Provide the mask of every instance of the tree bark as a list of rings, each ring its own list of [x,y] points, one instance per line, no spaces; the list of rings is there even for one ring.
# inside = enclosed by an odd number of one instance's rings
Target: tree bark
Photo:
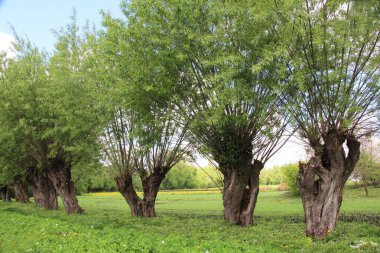
[[[13,188],[15,193],[15,198],[16,202],[27,203],[29,203],[29,201],[28,186],[26,182],[24,182],[20,181],[13,184]]]
[[[116,184],[119,191],[123,196],[128,204],[131,210],[131,215],[136,217],[140,217],[149,218],[156,217],[155,207],[155,203],[156,199],[162,180],[165,178],[166,170],[157,170],[149,176],[142,178],[143,192],[143,200],[138,196],[133,186],[132,181],[132,176],[127,174],[115,178]]]
[[[47,175],[50,181],[52,182],[55,189],[61,197],[66,213],[71,214],[77,213],[78,214],[84,213],[84,210],[79,206],[75,190],[74,183],[71,179],[71,168],[70,164],[65,162],[64,159],[53,159],[51,166],[47,170]]]
[[[315,152],[317,156],[311,158],[307,164],[299,163],[299,172],[297,182],[302,198],[303,205],[306,224],[306,232],[307,236],[319,239],[324,238],[335,230],[342,201],[343,190],[345,183],[353,170],[360,155],[360,143],[354,139],[346,139],[339,135],[335,133],[329,133],[324,139],[323,152]],[[347,140],[347,144],[349,152],[346,158],[342,144]]]
[[[142,179],[144,197],[143,198],[143,203],[142,208],[143,216],[148,218],[155,217],[156,217],[155,207],[155,203],[156,199],[161,183],[165,177],[166,172],[161,172],[158,170],[145,179]]]
[[[115,178],[116,185],[118,190],[122,195],[126,201],[129,206],[131,211],[131,215],[135,217],[143,217],[142,205],[142,201],[140,197],[137,194],[133,186],[132,181],[132,176],[128,174],[124,174],[119,176]]]
[[[0,190],[2,201],[5,202],[10,202],[11,200],[11,198],[9,192],[8,186],[2,186],[1,188],[0,186]]]
[[[48,178],[45,171],[39,171],[35,168],[30,168],[28,171],[28,180],[32,188],[34,200],[37,205],[46,209],[53,210],[57,210],[58,208],[57,195],[54,187],[52,183]]]
[[[235,167],[227,166],[222,169],[224,176],[224,188],[223,195],[224,215],[224,219],[228,221],[233,222],[241,226],[247,226],[253,223],[253,215],[259,191],[259,178],[260,172],[264,165],[256,159],[252,165],[250,159],[245,166],[239,169]]]

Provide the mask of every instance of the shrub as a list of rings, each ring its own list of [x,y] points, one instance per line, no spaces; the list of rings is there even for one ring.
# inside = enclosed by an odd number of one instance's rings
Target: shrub
[[[283,180],[283,184],[284,183],[288,186],[290,191],[293,193],[298,195],[299,194],[299,190],[297,186],[298,166],[298,164],[294,163],[296,164],[291,164],[283,165],[281,168],[281,172]]]

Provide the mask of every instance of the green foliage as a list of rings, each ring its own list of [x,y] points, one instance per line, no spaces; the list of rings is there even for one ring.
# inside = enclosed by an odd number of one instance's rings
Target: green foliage
[[[223,176],[220,172],[219,169],[214,167],[214,166],[209,165],[200,169],[198,167],[197,175],[200,182],[200,188],[217,188],[222,189],[223,187]]]
[[[222,187],[220,172],[212,166],[208,166],[201,169],[188,163],[179,163],[172,168],[166,176],[162,183],[160,188],[161,190],[174,189],[196,189],[215,188]],[[110,167],[106,167],[96,164],[79,164],[73,168],[73,179],[77,192],[81,193],[96,192],[104,192],[115,191],[116,187],[114,179],[114,169]],[[137,191],[142,191],[142,184],[139,175],[133,175],[133,185]]]
[[[140,177],[143,181],[155,172],[165,174],[176,164],[182,160],[186,160],[190,140],[184,141],[187,136],[187,127],[178,123],[170,89],[165,89],[166,85],[170,85],[170,80],[161,78],[155,71],[149,74],[150,67],[155,68],[148,60],[143,64],[135,61],[136,55],[142,48],[132,47],[134,42],[139,43],[131,35],[133,33],[123,21],[114,19],[108,15],[104,15],[103,23],[106,30],[99,34],[92,49],[90,59],[91,69],[89,75],[93,89],[96,90],[98,99],[96,105],[102,112],[99,116],[99,124],[103,130],[99,138],[101,143],[103,159],[112,169],[112,177],[124,175],[134,177],[134,184],[138,189],[142,185],[136,177]]]
[[[275,166],[271,168],[264,168],[260,173],[260,184],[269,185],[277,185],[283,182],[282,167],[283,166]]]
[[[297,163],[293,164],[282,165],[280,170],[282,174],[283,180],[283,182],[287,184],[289,187],[290,191],[294,194],[299,195],[299,190],[297,184],[297,178],[299,169]]]
[[[192,166],[193,165],[182,163],[180,163],[173,167],[162,182],[161,189],[190,189],[199,188],[200,184],[197,177],[197,169]]]
[[[143,87],[147,90],[154,90],[157,97],[163,95],[172,99],[177,108],[179,120],[185,121],[196,140],[196,144],[201,152],[217,161],[220,165],[233,164],[237,169],[243,160],[241,156],[253,153],[261,160],[265,160],[271,152],[271,148],[282,133],[285,113],[278,113],[275,96],[267,84],[273,82],[278,78],[275,72],[261,69],[252,74],[252,65],[264,62],[268,69],[272,69],[274,62],[267,55],[270,51],[266,47],[272,43],[273,36],[268,36],[266,30],[273,25],[273,17],[266,12],[264,1],[258,1],[258,5],[250,1],[230,2],[195,1],[156,1],[123,1],[126,15],[127,13],[130,45],[135,53],[132,64],[136,64],[137,77],[146,80]],[[138,66],[144,66],[143,70]]]
[[[95,111],[92,106],[94,99],[85,80],[86,67],[83,63],[87,49],[85,45],[87,35],[79,38],[74,15],[72,24],[58,34],[58,41],[56,45],[56,50],[52,56],[40,51],[29,42],[18,37],[16,46],[18,55],[15,59],[9,59],[1,73],[0,103],[0,126],[1,130],[0,141],[0,168],[13,172],[14,176],[18,174],[24,174],[27,168],[45,169],[51,165],[52,161],[58,157],[71,166],[78,164],[82,161],[90,163],[97,159],[97,142],[98,130]]]
[[[48,211],[38,208],[34,204],[0,203],[0,248],[1,252],[131,252],[279,252],[378,252],[380,243],[378,225],[373,221],[357,219],[348,223],[340,219],[335,233],[324,240],[314,242],[305,236],[301,201],[296,197],[280,192],[260,192],[257,213],[260,217],[255,217],[256,225],[243,229],[222,221],[222,211],[221,194],[200,194],[196,192],[181,195],[168,192],[166,195],[159,193],[157,207],[159,217],[152,219],[138,219],[131,217],[121,196],[79,196],[79,200],[87,211],[85,215],[73,215],[67,216],[61,206],[58,211]],[[379,210],[379,189],[373,189],[377,196],[372,199],[362,199],[362,190],[346,188],[342,210],[347,221],[357,213],[358,218],[364,217],[363,211]]]
[[[190,164],[183,163],[179,163],[171,169],[171,170],[167,175],[162,183],[161,189],[200,189],[221,187],[220,180],[220,175],[218,171],[214,167],[210,166],[201,169],[194,166]]]
[[[313,148],[319,149],[323,139],[329,131],[335,131],[344,137],[355,136],[359,137],[374,131],[374,118],[379,117],[379,104],[375,102],[379,95],[379,77],[380,52],[376,48],[380,47],[380,35],[379,2],[370,0],[366,1],[347,1],[343,0],[327,1],[312,0],[310,1],[282,1],[278,19],[288,24],[280,31],[275,31],[274,36],[280,36],[285,45],[286,50],[284,66],[289,74],[289,78],[276,88],[285,95],[282,103],[290,110],[301,137],[306,138]]]
[[[360,180],[360,182],[368,185],[369,184],[377,185],[377,187],[380,183],[380,164],[372,154],[368,152],[362,152],[360,156],[360,158],[357,164],[353,173],[353,177],[357,180]]]
[[[116,191],[116,187],[115,182],[112,176],[113,174],[111,168],[100,165],[96,163],[85,163],[74,166],[72,174],[72,178],[75,184],[75,188],[77,192],[81,194],[90,192],[111,191]]]

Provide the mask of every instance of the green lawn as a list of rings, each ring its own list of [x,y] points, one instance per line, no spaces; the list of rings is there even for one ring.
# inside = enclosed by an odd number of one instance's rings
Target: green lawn
[[[255,214],[255,224],[248,228],[237,227],[222,220],[222,209],[221,194],[198,191],[190,192],[166,192],[159,194],[157,204],[157,213],[159,217],[151,219],[132,218],[129,214],[129,210],[123,198],[117,194],[90,194],[78,197],[81,205],[87,212],[83,215],[66,215],[61,207],[59,211],[48,211],[38,208],[34,204],[0,203],[0,252],[380,252],[380,189],[370,188],[371,198],[366,198],[362,189],[346,189],[342,208],[343,220],[339,221],[336,232],[323,241],[314,242],[303,235],[304,227],[302,215],[302,206],[299,197],[295,197],[286,192],[269,191],[260,193]]]

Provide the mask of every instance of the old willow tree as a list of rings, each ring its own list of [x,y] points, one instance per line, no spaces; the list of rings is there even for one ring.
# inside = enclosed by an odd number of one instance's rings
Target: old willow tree
[[[90,158],[94,152],[97,134],[95,124],[96,120],[92,104],[92,96],[87,88],[83,61],[85,47],[81,47],[81,42],[76,35],[77,30],[76,26],[70,26],[69,31],[60,35],[55,54],[50,58],[40,52],[28,42],[19,40],[17,58],[10,61],[4,72],[1,95],[4,99],[0,113],[1,117],[1,127],[8,136],[0,140],[7,140],[13,150],[18,150],[13,155],[14,159],[7,159],[9,169],[14,170],[22,167],[26,171],[27,177],[33,189],[34,198],[37,204],[48,209],[57,209],[57,193],[61,196],[64,207],[67,213],[82,213],[83,209],[79,206],[76,196],[74,185],[71,179],[71,168],[79,162]]]
[[[179,125],[175,120],[172,100],[166,91],[159,89],[166,80],[157,78],[153,75],[145,75],[146,71],[159,71],[158,67],[153,70],[154,66],[149,64],[139,65],[135,62],[129,39],[129,32],[121,20],[112,20],[109,16],[105,16],[104,23],[107,29],[105,33],[101,34],[94,52],[93,70],[94,84],[99,93],[99,105],[103,113],[101,119],[105,132],[100,136],[105,164],[113,168],[117,188],[124,197],[130,207],[132,216],[149,217],[156,217],[155,202],[162,180],[173,166],[186,158],[189,147],[189,141],[185,141],[187,129]],[[143,189],[143,198],[138,197],[133,184],[133,178],[140,178]]]
[[[379,100],[380,48],[380,30],[379,1],[325,1],[305,0],[294,2],[288,15],[280,12],[280,19],[291,24],[286,36],[292,35],[292,40],[287,37],[284,41],[290,42],[288,53],[292,59],[288,62],[288,70],[291,74],[291,78],[285,88],[290,91],[284,101],[293,116],[300,135],[305,139],[315,153],[307,164],[300,163],[298,179],[298,185],[301,193],[307,226],[306,233],[310,237],[323,238],[335,229],[342,200],[342,194],[345,183],[354,169],[360,154],[360,142],[359,138],[374,131],[379,107],[375,101]]]
[[[27,166],[27,157],[23,157],[23,148],[17,144],[14,133],[11,129],[7,129],[7,124],[4,124],[8,117],[5,110],[0,110],[0,176],[0,186],[4,186],[13,187],[16,201],[25,203],[29,202],[28,187],[25,169]],[[8,60],[5,56],[0,59],[0,107],[4,109],[6,108],[9,101],[7,100],[6,91],[9,79],[12,75],[9,71],[5,72],[8,67],[14,68],[13,64],[11,64],[12,60],[8,58]],[[15,156],[15,154],[20,154],[19,156]]]
[[[279,143],[281,143],[287,120],[286,115],[280,112],[277,98],[270,87],[277,79],[274,57],[268,57],[268,45],[276,43],[268,32],[268,28],[276,24],[269,13],[265,11],[265,3],[260,1],[255,4],[250,1],[239,1],[239,3],[220,1],[132,1],[125,7],[135,52],[139,55],[141,65],[153,64],[157,66],[154,72],[146,73],[158,79],[163,78],[170,81],[160,89],[171,89],[175,93],[177,113],[189,123],[189,128],[199,146],[201,152],[215,160],[224,176],[224,184],[223,199],[225,220],[245,226],[251,224],[259,190],[259,174],[265,163],[277,149]]]
[[[52,182],[55,189],[62,199],[64,207],[67,213],[82,213],[83,209],[79,205],[76,196],[74,184],[71,174],[73,168],[82,163],[91,163],[97,156],[97,137],[99,129],[97,119],[94,92],[89,82],[87,58],[91,51],[90,44],[94,35],[85,28],[83,33],[80,33],[76,23],[74,11],[71,24],[59,34],[56,46],[56,51],[50,59],[48,68],[49,78],[49,86],[46,92],[47,113],[45,121],[47,127],[42,137],[47,139],[44,145],[47,156],[44,160],[44,170],[46,170],[48,178]]]
[[[34,199],[37,205],[49,209],[57,209],[57,197],[55,189],[44,171],[37,169],[38,163],[37,154],[40,150],[37,146],[38,137],[43,127],[42,117],[43,113],[40,109],[43,100],[40,91],[44,89],[47,85],[47,64],[48,60],[45,54],[41,53],[28,42],[19,41],[17,58],[13,59],[8,59],[6,65],[1,74],[1,94],[0,119],[1,133],[0,137],[1,145],[0,151],[1,157],[2,174],[8,179],[8,185],[18,176],[27,178],[32,187],[33,191]]]

